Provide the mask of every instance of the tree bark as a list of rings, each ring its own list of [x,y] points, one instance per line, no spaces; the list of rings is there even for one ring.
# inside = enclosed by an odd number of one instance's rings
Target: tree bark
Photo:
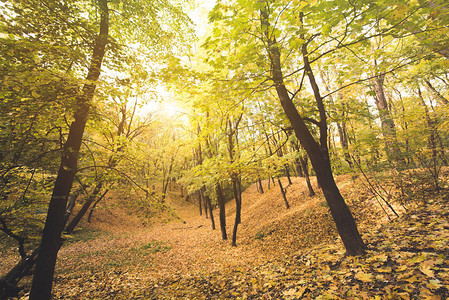
[[[100,197],[100,198],[97,199],[90,210],[87,221],[89,222],[87,223],[91,223],[91,219],[94,211],[95,211],[96,207],[101,200],[105,197],[109,190],[107,188]]]
[[[16,234],[9,228],[8,227],[5,220],[0,215],[0,222],[1,228],[0,226],[0,231],[4,232],[4,233],[17,241],[18,245],[18,250],[20,255],[22,259],[26,257],[26,253],[24,245],[25,241],[25,238],[21,236]]]
[[[349,152],[349,143],[346,132],[346,124],[344,120],[345,115],[344,106],[343,111],[340,116],[337,111],[333,97],[331,94],[328,96],[330,104],[333,106],[333,109],[338,118],[335,121],[340,140],[341,145],[343,150],[343,155],[345,160],[348,164],[351,169],[352,167],[352,163]],[[320,69],[320,75],[325,87],[327,93],[330,94],[330,87],[328,74],[326,74]],[[341,94],[339,94],[340,101],[342,99]]]
[[[241,222],[241,208],[242,204],[241,197],[241,186],[240,179],[238,178],[233,178],[233,189],[235,198],[236,208],[235,220],[234,224],[232,240],[232,246],[236,246],[237,232],[238,226]]]
[[[81,93],[76,100],[77,106],[67,139],[64,145],[63,153],[61,161],[50,202],[46,221],[36,263],[30,295],[30,300],[51,299],[52,284],[57,254],[61,243],[60,238],[64,225],[64,218],[67,201],[73,182],[77,167],[78,155],[91,103],[96,87],[96,82],[100,76],[101,66],[106,50],[106,45],[108,40],[109,20],[109,12],[107,0],[99,0],[100,15],[100,31],[98,36],[95,41],[91,62],[86,79],[87,83],[85,84]]]
[[[283,198],[285,205],[286,205],[286,209],[289,209],[290,207],[290,206],[287,199],[285,190],[284,189],[281,181],[280,178],[277,178],[278,182]]]
[[[71,192],[70,196],[69,196],[67,205],[65,213],[64,222],[64,226],[68,221],[71,214],[75,205],[77,199],[83,190],[84,189],[83,186],[80,185],[75,191]]]
[[[299,158],[303,172],[306,182],[309,192],[309,196],[312,197],[316,194],[315,193],[311,184],[308,168],[308,160],[306,155],[304,155]]]
[[[104,183],[100,182],[94,187],[94,189],[85,202],[81,208],[75,216],[69,223],[65,228],[65,232],[68,234],[72,233],[75,228],[88,210],[91,205],[96,199],[96,198],[101,191],[103,184]]]
[[[226,221],[225,204],[222,189],[219,183],[216,183],[216,187],[215,185],[216,190],[217,200],[219,208],[220,227],[222,235],[222,240],[227,240]]]
[[[21,289],[17,286],[19,281],[24,277],[30,275],[31,270],[35,263],[39,250],[37,247],[33,252],[20,260],[20,262],[15,266],[5,275],[1,278],[0,283],[0,299],[9,299],[12,297],[18,297]]]
[[[385,74],[382,74],[375,77],[373,81],[373,86],[375,93],[375,103],[378,109],[382,130],[383,135],[385,139],[385,143],[387,155],[389,159],[397,162],[405,164],[405,161],[402,157],[401,152],[399,148],[396,136],[396,129],[395,124],[390,112],[386,98],[383,84],[384,82]]]
[[[211,222],[212,230],[215,230],[215,222],[213,212],[211,200],[209,196],[205,195],[205,198],[209,212],[209,214]]]
[[[286,176],[288,180],[289,184],[290,185],[294,184],[292,182],[290,173],[288,164],[286,164],[285,166],[284,164]]]
[[[264,192],[262,182],[260,177],[258,177],[258,183],[259,191],[262,195]]]

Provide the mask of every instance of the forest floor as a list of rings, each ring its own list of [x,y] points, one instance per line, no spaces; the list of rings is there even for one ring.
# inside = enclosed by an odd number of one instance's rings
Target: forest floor
[[[287,196],[291,206],[289,210],[285,208],[278,185],[267,188],[267,181],[264,182],[265,194],[258,193],[254,184],[243,193],[242,222],[238,230],[237,247],[232,247],[229,241],[222,241],[218,221],[218,211],[214,210],[217,229],[211,230],[210,220],[199,214],[198,207],[181,199],[179,193],[171,192],[168,198],[178,217],[169,222],[158,222],[145,226],[139,218],[128,214],[108,201],[94,213],[92,224],[87,224],[65,243],[59,253],[53,291],[55,299],[207,299],[215,298],[248,299],[445,299],[449,297],[449,191],[445,188],[437,194],[422,188],[416,201],[393,206],[400,216],[396,217],[385,205],[386,214],[361,179],[348,176],[337,176],[337,183],[355,216],[364,240],[369,248],[367,255],[360,257],[345,257],[343,245],[338,238],[327,206],[321,193],[309,198],[303,178],[293,178],[293,184],[287,187]],[[228,236],[232,234],[235,208],[232,200],[226,205]],[[5,271],[13,259],[5,259],[0,265]],[[28,296],[25,288],[23,299]],[[316,182],[312,183],[318,193]],[[287,186],[287,178],[282,183]]]

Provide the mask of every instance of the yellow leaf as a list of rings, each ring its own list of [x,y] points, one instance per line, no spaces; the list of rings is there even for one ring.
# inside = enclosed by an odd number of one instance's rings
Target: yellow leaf
[[[392,268],[390,267],[385,267],[383,268],[379,268],[375,269],[376,272],[385,273],[390,273],[392,272]]]
[[[409,267],[406,265],[403,265],[399,266],[397,269],[396,267],[396,271],[400,272],[405,270]]]
[[[433,280],[429,280],[429,285],[427,286],[433,289],[439,289],[441,286],[442,288],[442,286],[441,282],[437,279]]]
[[[423,263],[422,263],[419,268],[421,272],[430,277],[434,277],[434,272],[435,271],[431,270],[431,266],[429,264]]]
[[[376,275],[376,277],[375,277],[377,281],[384,281],[385,280],[384,276],[379,274],[380,275]]]
[[[410,283],[420,282],[423,281],[415,276],[412,276],[412,277],[404,279],[401,279]]]
[[[442,299],[439,296],[435,295],[431,292],[425,288],[421,288],[420,291],[420,297],[421,299],[432,300],[437,300]]]
[[[371,282],[372,280],[372,275],[368,273],[362,272],[364,271],[362,271],[355,274],[355,278],[364,282]]]

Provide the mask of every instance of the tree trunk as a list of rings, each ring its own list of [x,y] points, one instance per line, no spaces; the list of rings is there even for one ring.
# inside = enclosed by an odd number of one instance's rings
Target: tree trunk
[[[222,189],[219,183],[216,183],[216,190],[217,200],[219,208],[220,228],[221,229],[222,237],[223,240],[227,240],[226,224],[226,220],[225,205]]]
[[[18,245],[18,250],[20,255],[22,259],[26,257],[26,253],[24,244],[25,242],[25,238],[15,233],[9,228],[8,227],[6,222],[4,218],[0,216],[0,225],[1,223],[0,231],[4,232],[4,233],[17,241]]]
[[[375,99],[375,103],[378,109],[380,119],[381,123],[382,131],[385,141],[386,150],[387,156],[390,161],[394,161],[400,164],[405,165],[405,161],[400,150],[396,136],[396,129],[395,124],[390,112],[386,98],[383,84],[384,82],[385,74],[382,74],[375,77],[373,81],[373,85],[376,96]]]
[[[320,115],[319,129],[320,133],[320,143],[317,143],[298,112],[284,84],[281,63],[279,47],[270,29],[269,21],[267,10],[261,9],[261,23],[267,43],[267,50],[271,64],[271,76],[282,107],[289,120],[298,139],[310,158],[326,200],[329,206],[339,234],[346,249],[347,255],[360,255],[365,253],[366,247],[359,233],[353,217],[349,209],[344,201],[334,180],[331,168],[327,146],[327,132],[326,111],[308,59],[307,44],[305,43],[302,48],[305,71],[308,77],[313,90],[316,102]]]
[[[293,184],[291,178],[289,170],[289,166],[287,164],[283,167],[285,167],[285,171],[287,179],[288,179],[289,185],[292,185]]]
[[[88,223],[91,223],[91,219],[94,211],[96,208],[96,207],[101,200],[105,197],[109,190],[107,188],[103,193],[98,200],[97,199],[90,210],[88,217]]]
[[[295,159],[296,169],[297,167],[297,172],[301,174],[301,177],[304,177],[306,181],[306,184],[308,188],[309,192],[309,196],[311,197],[315,195],[315,193],[311,184],[309,175],[308,166],[308,159],[307,155],[302,155]],[[294,149],[299,153],[300,147],[301,146],[297,143],[299,142],[295,142],[292,144]]]
[[[233,178],[233,188],[236,206],[236,210],[234,226],[233,231],[232,242],[232,246],[236,246],[237,232],[238,226],[241,222],[241,207],[242,203],[241,198],[241,186],[240,179],[238,178]]]
[[[32,253],[21,259],[19,263],[15,266],[5,275],[1,278],[0,283],[0,299],[6,299],[15,298],[19,296],[19,291],[21,290],[17,285],[20,280],[24,277],[30,275],[32,268],[36,262],[36,258],[40,248],[36,248]]]
[[[351,169],[352,167],[352,163],[349,152],[349,144],[346,132],[346,124],[344,120],[345,114],[345,108],[343,104],[343,110],[340,116],[335,105],[334,99],[332,94],[329,94],[331,91],[328,74],[323,72],[323,70],[320,70],[320,75],[325,87],[326,91],[329,95],[328,97],[337,118],[335,121],[340,140],[341,145],[343,150],[343,155],[345,160],[348,164]],[[341,94],[339,93],[340,100],[342,100]]]
[[[298,177],[305,177],[305,176],[303,172],[301,164],[299,158],[295,158],[295,166],[296,172]]]
[[[212,230],[215,230],[215,223],[214,219],[212,206],[210,197],[206,195],[204,195],[207,205],[209,212],[209,214],[211,222]]]
[[[96,199],[98,195],[101,191],[103,184],[104,183],[100,182],[94,188],[91,195],[87,198],[85,202],[81,208],[75,216],[69,223],[65,228],[65,232],[68,234],[72,233],[75,228],[88,210],[91,205]]]
[[[198,199],[198,203],[200,217],[202,214],[202,200],[203,196],[202,195],[202,191],[198,191],[197,193]]]
[[[286,194],[281,181],[279,177],[278,180],[277,178],[278,182],[283,198],[284,202],[286,206],[286,209],[289,209],[290,207],[290,206],[286,197]]]
[[[424,80],[429,89],[430,89],[435,97],[436,100],[443,105],[447,105],[449,104],[449,100],[444,97],[440,92],[436,90],[434,86],[428,80]]]
[[[264,192],[262,182],[260,177],[258,177],[258,181],[259,191],[262,195]]]
[[[64,220],[64,227],[66,223],[67,224],[69,218],[72,212],[75,205],[77,199],[83,190],[84,190],[82,186],[80,185],[75,191],[71,193],[69,198],[68,199]]]
[[[94,95],[96,84],[101,72],[101,66],[105,52],[108,37],[109,21],[109,10],[106,0],[99,0],[100,18],[100,31],[98,36],[95,41],[91,62],[86,79],[86,82],[81,93],[76,100],[77,106],[67,139],[64,145],[63,154],[54,187],[49,206],[48,212],[37,259],[30,295],[30,300],[46,299],[50,299],[55,265],[58,251],[61,243],[60,238],[64,225],[64,219],[67,201],[73,182],[77,167],[78,155],[89,111],[91,101]]]
[[[306,155],[300,157],[300,161],[301,165],[304,175],[309,192],[309,196],[311,197],[315,195],[315,193],[311,184],[311,183],[308,170],[308,160]]]
[[[418,84],[418,97],[425,111],[425,115],[427,124],[429,128],[430,134],[428,140],[429,144],[428,147],[432,154],[431,164],[429,165],[424,164],[424,167],[430,169],[430,172],[434,181],[435,189],[437,192],[440,190],[439,183],[439,172],[438,159],[437,144],[436,142],[438,133],[435,124],[430,115],[426,104],[422,95],[420,88]],[[442,154],[444,155],[444,151]]]

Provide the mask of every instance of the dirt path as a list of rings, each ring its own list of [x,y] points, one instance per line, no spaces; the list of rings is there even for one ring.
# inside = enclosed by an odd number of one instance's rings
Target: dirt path
[[[157,223],[145,228],[139,219],[127,216],[116,210],[100,214],[101,219],[96,226],[101,229],[93,239],[67,243],[60,251],[57,264],[55,290],[67,298],[67,285],[72,286],[70,297],[74,297],[83,290],[98,289],[90,286],[85,278],[90,278],[94,281],[112,281],[109,288],[119,285],[119,290],[124,290],[123,285],[128,286],[140,285],[145,286],[157,285],[158,282],[182,276],[193,276],[199,273],[209,273],[233,270],[244,271],[288,255],[316,241],[301,241],[297,233],[315,225],[305,215],[302,219],[298,216],[314,207],[326,214],[326,210],[316,204],[322,201],[320,196],[309,198],[301,179],[297,178],[287,192],[292,209],[286,210],[280,196],[279,187],[273,186],[263,194],[257,193],[255,186],[248,187],[243,196],[242,223],[239,227],[237,247],[232,247],[229,241],[222,241],[218,221],[218,211],[214,210],[217,229],[213,231],[209,219],[199,215],[197,207],[175,197],[169,198],[173,207],[180,219],[165,223]],[[226,205],[228,234],[231,236],[235,209],[232,201]],[[323,231],[330,230],[323,225]]]
[[[254,184],[243,193],[242,222],[238,232],[237,247],[232,247],[229,241],[222,241],[218,223],[218,211],[214,210],[217,226],[213,232],[209,219],[199,215],[197,206],[182,199],[174,192],[167,198],[178,217],[169,222],[157,222],[147,227],[143,220],[124,212],[111,203],[95,212],[93,222],[88,229],[77,233],[64,244],[59,254],[55,276],[54,291],[55,299],[148,299],[153,297],[167,299],[180,298],[213,298],[226,292],[231,298],[244,292],[251,298],[256,299],[268,290],[277,293],[285,292],[272,285],[276,280],[280,283],[297,281],[301,278],[280,279],[289,274],[300,273],[305,276],[303,269],[312,267],[297,265],[297,258],[312,256],[327,257],[331,246],[332,259],[341,259],[344,250],[336,236],[336,232],[327,207],[314,182],[318,195],[310,198],[303,179],[294,177],[292,185],[288,186],[285,178],[283,182],[291,208],[286,209],[278,186],[271,185],[271,190],[264,181],[265,194],[259,194]],[[373,233],[366,227],[380,223],[385,216],[370,199],[363,188],[357,188],[355,180],[348,176],[339,176],[337,181],[345,198],[350,199],[355,212],[360,214],[362,233]],[[226,205],[228,234],[230,235],[235,213],[235,205],[232,200]],[[285,271],[296,266],[300,269]],[[292,257],[296,261],[291,264]]]

